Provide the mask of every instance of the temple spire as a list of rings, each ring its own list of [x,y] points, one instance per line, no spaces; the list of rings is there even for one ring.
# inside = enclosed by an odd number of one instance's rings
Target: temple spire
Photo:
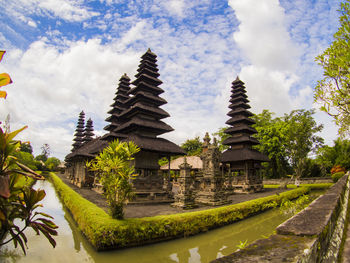
[[[104,129],[110,132],[111,132],[117,128],[123,122],[121,118],[118,116],[128,107],[125,105],[125,101],[129,99],[129,97],[128,93],[130,89],[130,79],[127,75],[125,72],[120,79],[119,83],[114,100],[114,104],[111,104],[112,109],[107,112],[111,115],[106,119],[106,121],[111,123],[104,127]]]
[[[143,55],[142,55],[137,74],[135,75],[136,79],[132,83],[135,87],[130,90],[129,93],[132,97],[126,101],[127,109],[120,114],[119,117],[127,121],[112,131],[116,133],[141,135],[142,136],[154,138],[161,134],[172,131],[174,129],[160,120],[170,116],[167,112],[159,107],[167,102],[159,96],[164,90],[158,87],[163,82],[158,78],[159,76],[157,63],[157,56],[149,50]]]
[[[93,126],[93,122],[90,117],[86,124],[86,126],[84,132],[84,142],[88,142],[93,140],[94,133],[93,130],[94,132]]]
[[[79,148],[82,144],[84,140],[84,131],[85,119],[85,115],[84,111],[81,111],[79,115],[79,117],[77,125],[75,132],[73,142],[74,140],[73,146],[72,144],[73,148],[72,151],[73,151]]]

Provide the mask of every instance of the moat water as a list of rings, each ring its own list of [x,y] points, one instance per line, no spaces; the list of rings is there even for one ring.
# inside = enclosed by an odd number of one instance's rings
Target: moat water
[[[271,235],[279,224],[286,220],[290,215],[281,214],[277,209],[271,210],[249,218],[239,222],[204,233],[195,236],[168,241],[150,245],[104,252],[96,252],[84,237],[77,227],[68,211],[64,208],[50,182],[46,181],[39,181],[34,187],[46,190],[46,196],[43,201],[44,206],[41,211],[49,214],[54,217],[54,221],[59,227],[58,234],[55,238],[57,245],[54,249],[43,235],[38,236],[30,229],[25,232],[28,238],[28,245],[27,254],[25,257],[20,248],[14,248],[12,243],[0,249],[0,262],[32,262],[30,263],[49,262],[51,263],[58,262],[68,263],[73,262],[94,262],[101,263],[116,262],[120,263],[125,262],[129,263],[150,262],[167,262],[171,263],[175,262],[202,263],[209,262],[215,259],[232,253],[238,249],[238,245],[242,242],[250,243],[255,240]]]

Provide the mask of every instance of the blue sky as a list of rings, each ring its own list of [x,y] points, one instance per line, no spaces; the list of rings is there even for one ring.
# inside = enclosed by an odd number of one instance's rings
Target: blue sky
[[[245,82],[253,113],[259,113],[265,108],[280,116],[294,109],[318,107],[313,102],[313,90],[318,80],[322,78],[322,70],[313,60],[329,45],[338,27],[339,0],[320,0],[316,1],[302,0],[171,0],[167,1],[137,0],[132,1],[110,0],[87,1],[79,0],[18,0],[14,1],[0,0],[2,8],[0,12],[0,49],[8,50],[0,66],[0,71],[9,73],[15,82],[4,89],[9,93],[7,99],[0,104],[0,120],[4,120],[9,113],[12,130],[25,125],[30,127],[21,135],[22,139],[30,140],[37,155],[45,142],[51,146],[52,155],[62,158],[70,151],[74,132],[79,112],[84,109],[87,117],[93,118],[96,134],[102,135],[105,122],[120,76],[125,72],[133,79],[142,54],[149,48],[158,55],[158,64],[165,93],[161,95],[169,102],[162,107],[172,115],[164,121],[173,127],[174,131],[163,136],[179,144],[190,138],[214,132],[226,124],[231,83],[238,76]],[[337,128],[326,114],[318,112],[315,117],[319,123],[326,124],[322,135],[329,144],[337,137]]]

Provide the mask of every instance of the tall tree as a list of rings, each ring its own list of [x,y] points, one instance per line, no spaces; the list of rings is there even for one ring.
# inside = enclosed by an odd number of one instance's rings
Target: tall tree
[[[199,136],[198,136],[193,139],[187,139],[181,146],[181,148],[185,151],[187,155],[192,156],[198,156],[201,154],[202,150],[202,144],[200,140]]]
[[[291,168],[288,162],[286,146],[287,144],[287,135],[288,131],[284,121],[280,118],[273,118],[274,113],[267,110],[262,110],[264,111],[260,114],[255,115],[251,118],[257,123],[253,127],[259,132],[254,136],[259,140],[260,144],[255,146],[256,149],[265,154],[269,157],[270,161],[269,163],[264,164],[265,170],[265,177],[278,178],[286,176],[291,170]]]
[[[323,67],[324,73],[323,72],[324,78],[318,82],[318,84],[315,89],[314,100],[322,104],[321,110],[327,112],[330,116],[334,117],[336,123],[339,127],[339,135],[350,135],[350,0],[346,0],[341,3],[339,20],[340,26],[334,36],[334,40],[332,43],[321,55],[317,56],[315,60]]]
[[[33,149],[30,143],[29,142],[23,143],[23,141],[20,145],[20,151],[25,152],[32,154],[33,153]]]
[[[295,172],[296,177],[301,177],[306,165],[306,159],[309,153],[312,152],[316,153],[316,151],[323,145],[324,139],[316,134],[323,129],[323,125],[318,125],[314,119],[312,115],[316,112],[313,110],[303,110],[293,110],[290,114],[286,114],[283,118],[285,125],[287,129],[286,138],[286,150],[289,161]]]

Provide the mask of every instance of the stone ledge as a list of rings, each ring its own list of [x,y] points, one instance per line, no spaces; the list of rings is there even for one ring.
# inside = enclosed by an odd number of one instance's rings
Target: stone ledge
[[[266,239],[261,239],[256,241],[243,250],[240,250],[228,256],[221,258],[217,259],[212,262],[219,263],[227,263],[231,262],[240,263],[248,263],[255,262],[264,263],[271,262],[275,263],[286,262],[295,262],[299,257],[299,255],[304,254],[306,249],[313,246],[317,238],[308,237],[292,236],[287,236],[281,235],[275,234]]]
[[[267,239],[257,240],[246,248],[235,252],[232,254],[211,262],[219,263],[238,262],[236,263],[255,262],[319,262],[323,260],[326,262],[336,262],[343,233],[345,218],[347,211],[349,191],[348,173],[327,191],[327,193],[317,199],[301,212],[282,224],[277,229],[277,234],[271,236]]]
[[[332,220],[338,216],[341,203],[340,201],[345,190],[345,187],[347,176],[344,176],[334,185],[327,191],[327,193],[313,201],[308,207],[276,228],[278,234],[293,235],[297,235],[302,236],[306,235],[310,236],[315,235],[320,235],[322,232],[330,222]]]

